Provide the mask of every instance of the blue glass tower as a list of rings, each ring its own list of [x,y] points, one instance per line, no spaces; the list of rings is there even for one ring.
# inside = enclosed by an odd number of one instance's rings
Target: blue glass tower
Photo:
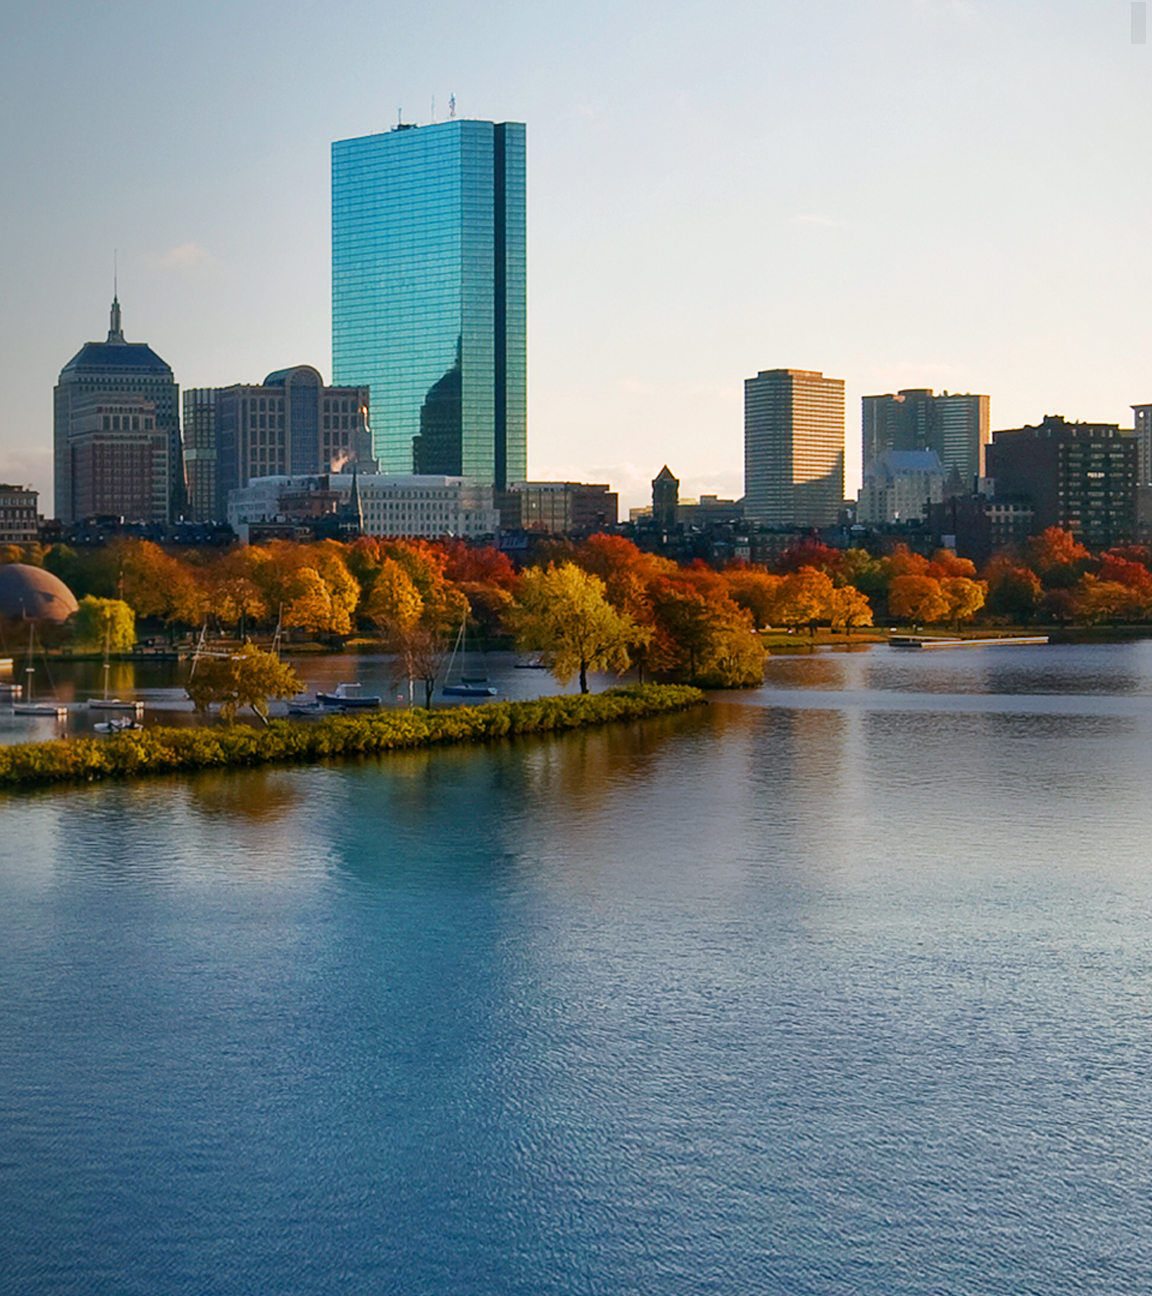
[[[455,120],[428,126],[401,126],[389,132],[332,144],[333,382],[370,386],[374,450],[383,472],[458,475],[500,488],[526,477],[526,260],[525,125]]]

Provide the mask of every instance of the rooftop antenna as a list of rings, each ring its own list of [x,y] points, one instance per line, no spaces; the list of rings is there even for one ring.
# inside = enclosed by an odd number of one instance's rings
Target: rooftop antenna
[[[451,94],[449,101],[449,119],[455,119],[456,113],[456,103],[454,94]]]
[[[436,120],[435,103],[435,95],[432,95],[431,102],[431,123],[435,124]]]

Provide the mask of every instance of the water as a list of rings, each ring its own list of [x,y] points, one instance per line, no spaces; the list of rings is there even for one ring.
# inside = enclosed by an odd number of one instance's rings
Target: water
[[[8,799],[0,848],[0,1288],[23,1293],[923,1293],[1142,1292],[1152,1289],[1151,872],[1147,763],[1152,735],[1152,644],[902,655],[883,649],[772,660],[766,689],[717,701],[704,712],[602,732],[324,768],[221,774]]]

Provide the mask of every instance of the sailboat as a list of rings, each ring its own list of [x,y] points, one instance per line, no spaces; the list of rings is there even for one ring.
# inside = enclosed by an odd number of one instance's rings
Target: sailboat
[[[466,655],[465,644],[467,616],[464,615],[449,661],[445,676],[445,682],[441,690],[442,695],[470,697],[496,696],[497,689],[489,685],[486,675],[464,675],[463,664]],[[461,657],[461,673],[456,681],[452,683],[453,669],[458,655]]]
[[[67,718],[67,707],[53,702],[36,703],[33,699],[33,677],[34,669],[33,660],[35,644],[34,639],[34,622],[29,622],[29,641],[27,663],[25,670],[26,678],[25,699],[13,702],[13,713],[23,715],[50,716],[60,719]]]
[[[144,702],[109,697],[110,657],[110,622],[106,626],[103,666],[103,697],[96,699],[90,699],[88,703],[89,708],[95,710],[123,712],[131,712],[137,719],[144,715]]]

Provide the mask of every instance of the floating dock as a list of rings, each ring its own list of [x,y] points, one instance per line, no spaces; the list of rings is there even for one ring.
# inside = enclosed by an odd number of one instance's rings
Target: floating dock
[[[916,636],[912,635],[891,635],[888,641],[889,645],[897,648],[914,650],[940,648],[1006,646],[1042,645],[1050,642],[1047,635],[972,638]]]

